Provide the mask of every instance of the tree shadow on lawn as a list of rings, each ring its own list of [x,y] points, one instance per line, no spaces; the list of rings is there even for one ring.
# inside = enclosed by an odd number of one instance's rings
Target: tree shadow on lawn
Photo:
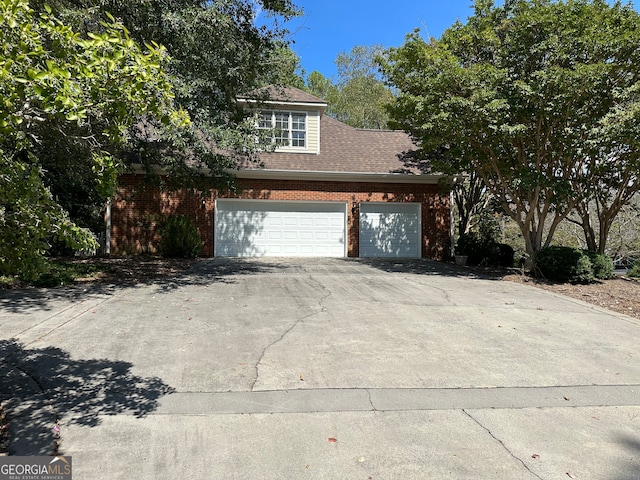
[[[131,374],[132,363],[102,359],[78,360],[72,359],[69,354],[61,349],[52,347],[30,349],[13,340],[0,340],[0,400],[7,416],[9,427],[9,453],[13,455],[52,455],[64,452],[58,452],[59,422],[90,427],[98,426],[103,415],[129,414],[138,417],[143,417],[156,409],[160,398],[175,390],[157,377],[145,378]]]

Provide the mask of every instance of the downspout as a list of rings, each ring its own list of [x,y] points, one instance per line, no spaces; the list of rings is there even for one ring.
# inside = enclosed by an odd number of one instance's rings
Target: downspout
[[[451,259],[455,258],[455,229],[454,206],[454,201],[453,190],[452,188],[449,194],[450,210],[450,249]]]
[[[106,200],[105,221],[105,238],[104,255],[109,257],[110,253],[111,226],[111,199]]]

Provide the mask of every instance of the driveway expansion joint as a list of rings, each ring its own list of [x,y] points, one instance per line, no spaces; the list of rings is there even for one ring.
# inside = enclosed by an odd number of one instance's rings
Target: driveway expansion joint
[[[157,414],[193,415],[262,413],[266,414],[340,412],[392,412],[407,411],[514,410],[533,408],[552,409],[568,409],[617,406],[640,406],[637,386],[617,386],[563,387],[523,387],[479,388],[435,388],[418,389],[396,388],[331,388],[210,392],[175,392],[164,396]]]

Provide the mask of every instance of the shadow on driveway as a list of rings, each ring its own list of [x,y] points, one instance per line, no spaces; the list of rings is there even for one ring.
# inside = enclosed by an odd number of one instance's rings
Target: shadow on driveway
[[[0,309],[13,314],[29,313],[35,311],[57,311],[60,302],[77,302],[92,296],[112,295],[124,289],[139,288],[152,284],[156,286],[158,293],[168,293],[184,286],[195,286],[216,283],[235,283],[234,276],[255,275],[269,273],[294,274],[323,272],[329,274],[350,273],[367,274],[366,269],[357,267],[368,267],[390,273],[405,273],[423,275],[432,275],[500,280],[505,274],[505,270],[460,267],[447,263],[424,259],[340,258],[315,258],[311,257],[281,258],[212,258],[201,261],[182,273],[174,276],[152,279],[131,284],[125,280],[121,283],[107,283],[97,282],[93,284],[50,288],[34,288],[10,290],[0,290]]]
[[[98,359],[82,360],[71,359],[69,353],[54,347],[28,349],[14,340],[0,340],[0,379],[0,398],[9,422],[9,453],[20,455],[49,455],[57,453],[60,422],[92,427],[99,425],[101,415],[127,414],[142,417],[155,410],[161,397],[175,390],[157,377],[144,378],[131,374],[132,363]]]
[[[282,264],[248,259],[208,259],[200,262],[180,274],[134,282],[126,278],[116,283],[100,281],[89,284],[42,288],[0,289],[0,310],[12,314],[28,314],[36,312],[55,312],[60,310],[60,305],[66,305],[81,301],[93,296],[109,296],[126,289],[139,288],[154,284],[160,293],[169,292],[183,286],[194,285],[204,285],[214,283],[234,283],[231,276],[273,272],[286,267]]]
[[[619,435],[618,442],[623,449],[628,453],[629,458],[636,459],[640,458],[640,436],[632,436],[626,433]],[[629,468],[630,474],[628,475],[612,478],[612,480],[638,480],[637,467],[637,462],[632,462]]]
[[[182,276],[174,279],[184,281],[184,276],[191,277],[193,282],[212,281],[227,281],[229,276],[269,273],[289,273],[322,272],[331,274],[340,272],[353,273],[357,270],[361,273],[366,273],[366,269],[359,269],[359,267],[369,267],[391,273],[403,273],[460,277],[500,279],[509,272],[504,269],[496,269],[476,267],[460,267],[453,264],[426,259],[351,258],[299,257],[287,258],[271,257],[263,258],[214,258],[205,260],[195,265]]]
[[[511,273],[504,269],[475,267],[462,267],[450,263],[440,262],[428,259],[395,259],[373,258],[353,258],[344,260],[354,262],[390,273],[405,273],[423,275],[431,275],[468,278],[478,278],[494,280],[501,280],[506,274]]]

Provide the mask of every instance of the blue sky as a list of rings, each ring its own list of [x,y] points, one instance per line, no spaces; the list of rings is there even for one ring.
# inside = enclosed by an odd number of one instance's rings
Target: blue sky
[[[443,31],[459,19],[464,23],[473,12],[472,0],[295,0],[294,4],[304,9],[304,16],[294,19],[287,24],[293,44],[293,49],[301,59],[302,66],[307,74],[315,70],[335,80],[336,70],[334,61],[339,52],[349,52],[353,46],[381,44],[386,47],[403,45],[406,34],[419,27],[426,36],[439,38]]]

